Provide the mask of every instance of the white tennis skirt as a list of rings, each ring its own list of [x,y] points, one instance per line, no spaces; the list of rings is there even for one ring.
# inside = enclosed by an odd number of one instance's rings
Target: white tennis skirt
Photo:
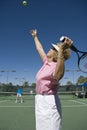
[[[35,96],[35,108],[36,124],[36,130],[61,130],[61,105],[60,101],[58,97],[58,95],[39,95],[39,94]]]

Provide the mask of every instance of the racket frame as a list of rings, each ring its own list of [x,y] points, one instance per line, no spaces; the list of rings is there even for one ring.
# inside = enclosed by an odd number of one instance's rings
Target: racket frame
[[[81,59],[85,56],[87,56],[87,52],[81,51],[77,49],[74,45],[71,45],[70,49],[76,53],[78,57],[78,66],[79,70],[85,73],[87,73],[86,71],[83,71],[80,67],[80,63]],[[61,42],[63,43],[65,41],[66,37],[64,36],[63,35],[60,39]],[[80,55],[79,52],[80,53],[82,53],[81,57]]]

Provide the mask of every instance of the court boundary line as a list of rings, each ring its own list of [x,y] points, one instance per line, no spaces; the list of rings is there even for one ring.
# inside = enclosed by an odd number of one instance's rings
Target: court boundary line
[[[72,108],[79,107],[87,107],[87,103],[85,103],[81,101],[82,102],[75,100],[69,100],[67,101],[75,102],[81,105],[62,105],[62,108],[71,108],[74,107]],[[18,106],[14,105],[13,106],[9,105],[10,106],[6,105],[8,106],[4,105],[1,105],[0,108],[21,108],[19,107],[24,108],[34,108],[36,107],[31,105],[29,106],[25,105],[27,106],[22,106],[22,104]],[[11,100],[5,100],[3,101],[4,100],[0,101],[0,103],[9,102]]]
[[[17,107],[17,108],[21,107],[22,108],[36,108],[33,106],[0,106],[2,109],[2,107],[6,107],[7,108],[8,107],[9,109],[9,107],[13,108]]]
[[[0,103],[7,102],[10,100],[3,100],[5,101],[1,100],[0,99]]]
[[[63,105],[65,106],[62,106],[62,108],[74,108],[83,107],[87,107],[87,105],[69,105],[71,106],[67,105]]]
[[[35,108],[35,106],[12,106],[8,105],[10,106],[0,106],[0,108]],[[87,107],[87,104],[83,104],[85,105],[62,105],[62,108],[71,108],[74,107],[72,108],[81,107]]]
[[[87,103],[82,102],[75,100],[70,100],[70,101],[78,103],[78,104],[87,105]]]

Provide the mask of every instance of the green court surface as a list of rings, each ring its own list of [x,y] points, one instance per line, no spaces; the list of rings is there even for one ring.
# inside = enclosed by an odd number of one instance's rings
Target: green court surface
[[[8,97],[9,96],[3,97],[1,95],[0,100],[0,130],[35,130],[35,117],[34,113],[35,109],[34,104],[34,95],[30,95],[25,97],[24,98],[24,102],[22,103],[15,103],[16,96],[12,96]],[[62,109],[62,130],[86,130],[87,128],[87,98],[80,99],[76,98],[69,98],[67,99],[61,99]]]

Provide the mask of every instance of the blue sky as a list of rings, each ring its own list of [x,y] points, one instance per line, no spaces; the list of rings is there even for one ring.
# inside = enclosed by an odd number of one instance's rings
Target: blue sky
[[[74,42],[75,46],[81,50],[86,51],[87,51],[87,1],[85,0],[27,0],[27,6],[23,6],[22,4],[22,0],[6,0],[4,1],[0,1],[0,71],[5,69],[5,72],[0,72],[0,82],[12,82],[15,83],[13,84],[20,83],[25,80],[24,79],[30,83],[35,82],[35,76],[39,68],[41,67],[42,63],[38,54],[35,48],[34,42],[29,32],[32,29],[37,29],[38,33],[39,40],[40,40],[46,52],[50,49],[51,45],[51,43],[55,43],[59,42],[59,40],[60,36],[65,35],[69,36]],[[80,75],[87,76],[87,74],[82,73],[80,72],[76,73],[76,71],[72,72],[72,70],[77,70],[77,56],[71,50],[71,57],[65,64],[67,69],[71,70],[69,71],[71,72],[66,72],[62,81],[65,82],[66,80],[70,80],[73,81],[73,76],[74,78],[74,82],[76,82],[77,77]],[[12,70],[16,70],[16,73],[12,72]]]

